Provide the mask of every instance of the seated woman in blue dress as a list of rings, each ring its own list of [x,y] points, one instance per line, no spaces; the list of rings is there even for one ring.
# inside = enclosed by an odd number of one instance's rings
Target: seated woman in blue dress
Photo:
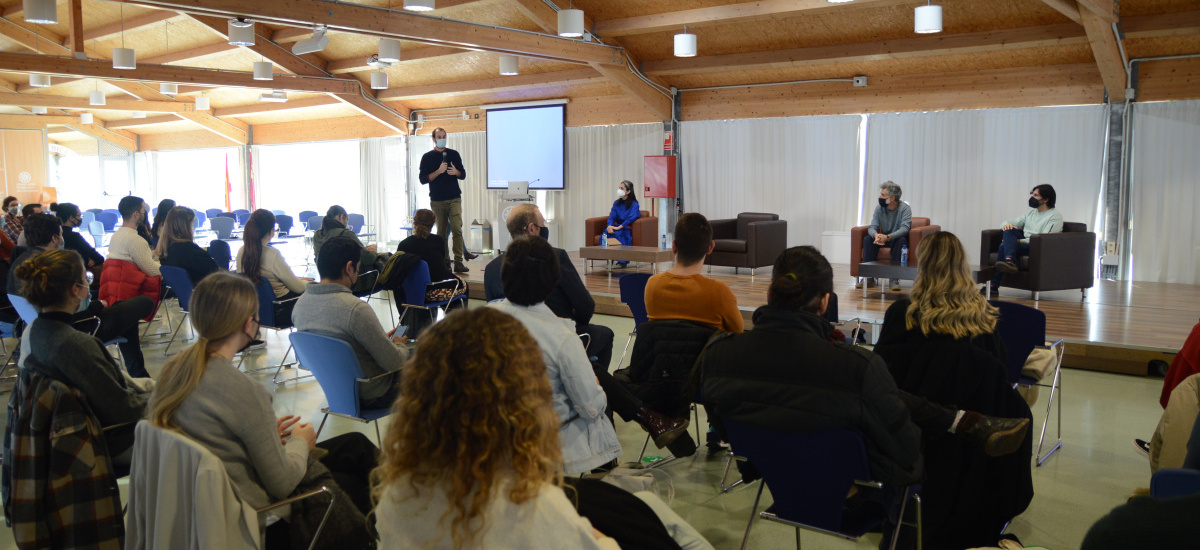
[[[618,198],[613,204],[605,231],[610,239],[615,239],[622,245],[632,245],[632,237],[631,226],[640,216],[640,207],[637,201],[632,182],[626,180],[619,183]],[[628,266],[628,261],[617,262],[620,269]]]

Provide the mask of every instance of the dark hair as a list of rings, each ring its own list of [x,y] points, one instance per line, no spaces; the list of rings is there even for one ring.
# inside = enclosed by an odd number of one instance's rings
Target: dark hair
[[[819,314],[822,297],[833,292],[833,274],[831,266],[827,260],[814,246],[799,246],[787,249],[777,258],[773,267],[771,284],[768,291],[768,304],[787,309],[804,310]]]
[[[68,293],[77,284],[82,284],[84,270],[82,257],[76,251],[55,249],[38,254],[27,260],[15,269],[14,275],[22,282],[20,292],[31,304],[38,308],[50,307],[63,303]]]
[[[618,200],[623,200],[623,206],[627,207],[633,204],[637,200],[636,197],[634,185],[628,180],[623,180],[619,185],[623,184],[626,188],[628,192],[625,198]]]
[[[14,196],[8,196],[4,198],[2,205],[4,210],[7,210],[11,202],[20,200]]]
[[[170,210],[176,207],[176,201],[169,199],[163,199],[158,205],[152,226],[150,232],[154,238],[160,238],[160,227],[165,221]]]
[[[81,212],[77,205],[70,203],[58,203],[56,209],[54,210],[55,214],[60,220],[64,224],[74,217],[81,214]]]
[[[347,236],[339,236],[323,242],[317,258],[318,273],[322,279],[340,279],[343,267],[350,262],[359,263],[363,247],[357,240]]]
[[[430,236],[432,228],[436,222],[436,216],[431,210],[425,209],[420,209],[415,212],[412,223],[414,233],[417,237],[426,238]]]
[[[145,201],[140,197],[130,195],[122,198],[118,204],[118,211],[123,219],[128,220],[133,213],[140,211]]]
[[[340,216],[348,215],[346,210],[341,205],[331,205],[328,209],[322,221],[322,229],[332,229],[338,226],[346,227],[338,221],[336,225],[329,223],[332,221],[337,221],[334,219]]]
[[[698,213],[685,213],[677,220],[674,237],[676,248],[676,254],[680,263],[687,265],[693,265],[704,260],[712,240],[712,228],[706,217]]]
[[[53,238],[61,234],[61,223],[58,217],[48,214],[43,213],[30,215],[25,222],[23,232],[25,233],[27,244],[31,247],[40,247],[48,245]]]
[[[1037,191],[1041,196],[1041,197],[1047,201],[1046,203],[1049,208],[1055,208],[1056,202],[1056,193],[1053,187],[1049,184],[1039,184],[1032,189],[1030,193]]]
[[[27,218],[34,214],[33,210],[36,208],[41,210],[42,206],[40,203],[31,203],[25,205],[21,210],[21,215]]]
[[[247,221],[243,229],[243,246],[239,266],[243,274],[255,285],[259,284],[261,273],[261,263],[263,251],[261,240],[263,236],[273,231],[276,223],[275,217],[269,210],[259,209],[253,212]]]
[[[501,268],[501,281],[505,297],[512,303],[525,306],[531,306],[545,301],[555,287],[560,277],[560,266],[554,250],[545,239],[526,236],[514,240],[507,248]]]

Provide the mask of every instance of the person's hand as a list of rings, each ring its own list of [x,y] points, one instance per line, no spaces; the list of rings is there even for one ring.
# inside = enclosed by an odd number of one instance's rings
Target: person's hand
[[[448,163],[444,161],[440,164],[440,165],[438,170],[434,174],[439,174],[447,172],[448,167]]]
[[[299,279],[303,281],[310,282],[314,282],[315,280],[314,278],[306,277],[300,277]]]
[[[455,166],[451,165],[447,168],[447,173],[451,175],[456,176],[460,175],[460,173]]]
[[[1004,224],[1001,229],[1004,230],[1014,230],[1018,229],[1017,227],[1011,224]]]
[[[881,233],[875,236],[874,243],[876,245],[881,245],[885,243],[884,239],[885,235]]]
[[[407,343],[408,339],[407,335],[404,335],[398,338],[393,337],[391,341],[395,344],[400,345]]]
[[[609,225],[610,226],[606,226],[605,232],[611,234],[613,233],[615,229],[613,226]]]
[[[277,427],[282,443],[286,444],[286,439],[292,435],[292,427],[299,422],[300,417],[293,415],[286,415],[278,418],[277,421]]]
[[[107,308],[109,305],[106,301],[102,300],[98,300],[102,307]]]
[[[312,423],[301,423],[293,427],[291,434],[291,436],[300,438],[306,441],[310,452],[315,448],[316,437],[316,433],[311,424]]]
[[[367,245],[366,249],[372,252],[377,252],[377,244],[372,244],[368,246]]]

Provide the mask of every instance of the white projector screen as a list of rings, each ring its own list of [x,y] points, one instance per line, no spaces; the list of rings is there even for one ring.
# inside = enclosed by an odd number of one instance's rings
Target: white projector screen
[[[565,105],[550,105],[545,106],[487,110],[486,118],[487,158],[487,185],[489,189],[506,189],[508,181],[529,181],[529,190],[563,190],[565,185],[565,171],[564,167]]]

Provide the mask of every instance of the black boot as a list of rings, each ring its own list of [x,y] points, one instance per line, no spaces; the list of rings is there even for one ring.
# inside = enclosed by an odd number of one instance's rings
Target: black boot
[[[965,411],[955,431],[956,434],[976,444],[989,456],[1001,456],[1017,451],[1023,442],[1031,420],[1024,418],[1005,418],[988,416],[972,411]]]
[[[681,419],[671,418],[656,412],[644,406],[637,410],[636,420],[643,428],[649,432],[657,447],[662,448],[674,441],[680,434],[686,432],[690,420],[686,418]]]

